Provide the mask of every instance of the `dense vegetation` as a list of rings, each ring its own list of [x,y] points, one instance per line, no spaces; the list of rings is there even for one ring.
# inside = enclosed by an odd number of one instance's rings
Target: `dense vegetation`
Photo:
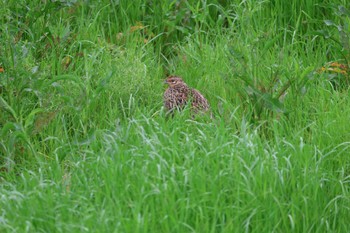
[[[180,0],[158,1],[147,0],[91,1],[62,0],[58,1],[41,0],[25,1],[2,0],[0,6],[0,232],[349,232],[350,206],[350,101],[349,94],[350,68],[350,4],[348,0],[299,0],[295,1],[273,0]],[[190,118],[187,110],[168,119],[162,106],[163,80],[169,74],[179,75],[191,86],[201,91],[211,103],[214,119],[205,117]]]

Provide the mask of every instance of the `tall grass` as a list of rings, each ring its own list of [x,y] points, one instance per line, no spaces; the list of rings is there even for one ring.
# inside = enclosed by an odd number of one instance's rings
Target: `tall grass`
[[[349,3],[345,1],[240,1],[187,1],[34,1],[28,2],[2,1],[0,16],[0,135],[0,232],[278,232],[347,232],[349,215],[349,118],[350,114],[348,89],[349,69]],[[165,116],[162,106],[163,79],[168,73],[182,76],[189,85],[198,89],[209,99],[215,119],[189,118],[187,112],[179,113],[170,119]]]

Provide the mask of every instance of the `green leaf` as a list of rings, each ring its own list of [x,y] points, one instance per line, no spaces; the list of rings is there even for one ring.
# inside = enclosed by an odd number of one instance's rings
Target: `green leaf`
[[[29,115],[25,118],[25,122],[24,127],[26,129],[30,127],[34,124],[35,118],[35,116],[36,114],[44,111],[45,110],[41,108],[37,108],[37,109],[32,110]]]
[[[348,17],[350,17],[350,11],[346,8],[343,6],[339,6],[338,9],[339,9],[339,13],[342,15],[344,15]]]
[[[329,20],[324,20],[324,23],[328,26],[336,26],[336,25],[333,21]]]
[[[322,36],[326,38],[327,39],[331,37],[331,36],[328,31],[324,30],[319,30],[315,31],[311,34]]]
[[[15,131],[19,129],[19,127],[16,123],[10,122],[8,122],[2,127],[1,132],[1,136],[2,138],[6,138],[6,137],[8,134],[8,132],[13,131]]]
[[[17,122],[18,120],[18,118],[16,113],[14,109],[0,96],[0,108],[3,108],[12,115],[13,119],[14,117]]]
[[[278,35],[274,36],[274,38],[268,41],[265,45],[262,51],[262,54],[265,54],[272,46],[276,44],[276,40],[277,41],[283,36],[284,32],[279,33]]]

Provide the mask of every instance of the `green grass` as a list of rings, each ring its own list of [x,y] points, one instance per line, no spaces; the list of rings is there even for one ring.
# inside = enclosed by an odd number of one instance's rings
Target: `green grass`
[[[51,1],[10,1],[0,1],[0,134],[0,232],[349,232],[350,204],[350,125],[349,71],[350,51],[350,6],[347,0],[323,1],[312,0],[288,2],[284,1],[223,1],[219,0],[195,1]],[[168,74],[179,74],[191,86],[201,91],[211,104],[214,118],[200,117],[193,120],[187,110],[168,119],[162,106],[163,80]],[[331,62],[346,66],[339,71],[327,68]]]

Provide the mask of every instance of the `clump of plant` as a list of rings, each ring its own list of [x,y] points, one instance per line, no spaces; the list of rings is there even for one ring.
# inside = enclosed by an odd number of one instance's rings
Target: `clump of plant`
[[[339,19],[338,23],[333,20],[324,20],[324,23],[327,27],[323,30],[316,31],[318,34],[322,36],[326,39],[334,42],[334,46],[330,48],[331,59],[336,59],[329,62],[319,69],[318,72],[326,75],[327,78],[332,84],[335,89],[341,88],[345,88],[349,87],[350,81],[350,75],[349,71],[350,63],[350,11],[343,6],[334,7],[332,8]],[[333,32],[335,31],[339,32],[336,34]]]

